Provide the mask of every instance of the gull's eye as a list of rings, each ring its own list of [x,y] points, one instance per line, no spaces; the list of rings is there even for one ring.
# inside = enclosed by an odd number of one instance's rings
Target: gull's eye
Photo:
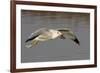
[[[57,34],[60,34],[58,31]]]

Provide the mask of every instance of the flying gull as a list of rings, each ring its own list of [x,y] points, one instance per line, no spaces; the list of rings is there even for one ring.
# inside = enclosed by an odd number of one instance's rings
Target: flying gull
[[[41,28],[32,33],[31,34],[25,42],[25,43],[32,42],[30,44],[26,44],[27,49],[28,48],[32,47],[36,45],[40,42],[51,40],[58,38],[63,39],[69,38],[70,39],[76,43],[76,44],[80,45],[79,41],[72,31],[67,28],[53,29],[43,28]]]

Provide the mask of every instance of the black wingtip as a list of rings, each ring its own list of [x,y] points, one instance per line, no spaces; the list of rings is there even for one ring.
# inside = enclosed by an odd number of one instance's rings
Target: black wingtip
[[[28,39],[24,42],[26,43],[30,41],[30,39]]]
[[[33,36],[25,41],[26,42],[28,42],[34,39],[40,35],[40,34]]]
[[[80,43],[78,39],[76,39],[78,38],[74,39],[74,42],[78,44],[79,46],[80,44]]]

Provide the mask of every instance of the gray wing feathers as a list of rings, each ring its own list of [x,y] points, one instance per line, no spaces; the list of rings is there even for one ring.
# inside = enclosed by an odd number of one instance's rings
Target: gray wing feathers
[[[31,41],[32,40],[39,36],[39,35],[44,33],[48,30],[46,28],[42,28],[32,33],[31,34],[25,42]]]
[[[66,28],[62,29],[58,29],[58,31],[59,31],[64,35],[60,37],[63,38],[65,38],[65,35],[70,39],[74,41],[76,43],[80,45],[80,43],[75,34],[70,30]]]
[[[27,42],[31,41],[40,35],[41,34],[36,34],[38,35],[35,35],[26,40],[25,42]]]

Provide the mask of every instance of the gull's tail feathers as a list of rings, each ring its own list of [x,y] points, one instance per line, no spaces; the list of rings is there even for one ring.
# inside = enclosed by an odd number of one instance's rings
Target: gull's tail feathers
[[[32,47],[37,45],[37,43],[38,45],[40,41],[34,40],[32,40],[30,44],[26,44],[25,47],[28,48],[32,48]]]
[[[36,40],[32,40],[32,46],[36,46],[35,45],[39,44],[40,41]]]

